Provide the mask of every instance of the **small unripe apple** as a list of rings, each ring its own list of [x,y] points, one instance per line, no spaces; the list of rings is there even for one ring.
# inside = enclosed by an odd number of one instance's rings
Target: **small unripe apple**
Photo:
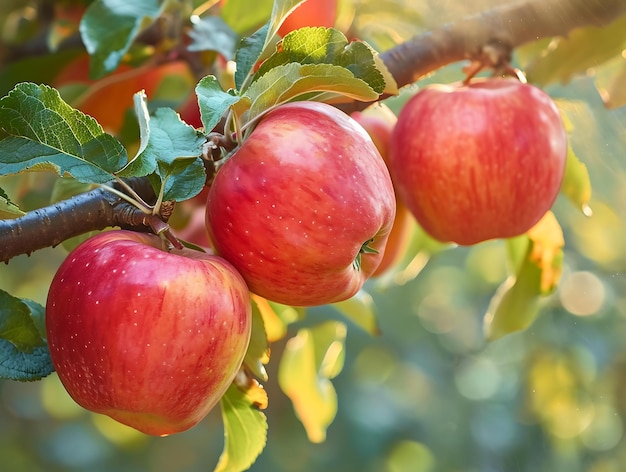
[[[522,234],[532,227],[551,207],[557,196],[563,176],[567,150],[566,134],[558,111],[550,97],[537,88],[514,79],[486,79],[472,82],[468,85],[436,85],[422,89],[406,103],[399,114],[390,145],[390,168],[397,192],[425,231],[440,241],[469,245],[496,238],[507,238]]]
[[[187,249],[166,251],[157,236],[120,230],[100,233],[77,247],[60,266],[51,284],[46,305],[46,328],[52,362],[62,383],[72,398],[85,409],[106,415],[147,434],[162,436],[186,430],[198,423],[221,398],[239,370],[250,339],[251,311],[248,289],[241,277],[229,263],[218,257]]]
[[[270,300],[290,305],[305,306],[325,304],[350,298],[358,291],[380,263],[395,214],[395,197],[390,176],[383,160],[366,131],[351,118],[330,105],[313,102],[295,102],[278,107],[263,118],[251,134],[218,171],[210,189],[207,204],[207,224],[214,251],[229,261],[242,275],[252,292]]]
[[[397,121],[396,116],[386,104],[375,104],[362,111],[355,112],[350,115],[368,132],[386,164],[389,166],[389,144],[393,130]],[[399,261],[407,249],[410,241],[412,222],[412,216],[404,204],[396,198],[396,213],[386,246],[384,255],[379,265],[371,277],[376,277],[385,273]]]

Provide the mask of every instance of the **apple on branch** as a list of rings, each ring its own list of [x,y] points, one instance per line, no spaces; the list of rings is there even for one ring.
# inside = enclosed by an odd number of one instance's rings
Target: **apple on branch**
[[[109,416],[146,434],[162,436],[187,430],[199,422],[221,398],[239,370],[250,339],[251,311],[248,289],[239,274],[224,259],[188,249],[166,251],[160,237],[121,230],[99,233],[73,250],[61,265],[51,284],[46,307],[47,335],[52,361],[61,381],[72,398],[86,409]]]
[[[395,214],[395,196],[387,167],[368,134],[356,121],[328,104],[302,101],[283,105],[267,113],[250,135],[217,172],[207,199],[207,224],[213,248],[239,271],[253,292],[272,301],[299,306],[319,305],[351,298],[372,274],[380,263]]]
[[[436,85],[422,89],[405,104],[400,113],[391,139],[389,155],[391,171],[398,194],[426,232],[440,241],[471,245],[490,239],[515,237],[526,232],[550,209],[557,196],[563,178],[567,149],[567,138],[558,110],[548,95],[537,88],[514,79],[486,79],[473,81],[468,85]]]

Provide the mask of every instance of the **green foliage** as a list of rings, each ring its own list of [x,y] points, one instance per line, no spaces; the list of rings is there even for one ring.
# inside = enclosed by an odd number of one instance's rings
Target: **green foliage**
[[[81,21],[80,27],[81,37],[85,46],[91,57],[90,68],[90,76],[95,79],[115,70],[139,33],[150,25],[160,16],[163,8],[169,1],[147,0],[130,1],[122,0],[95,0],[87,9]]]
[[[0,188],[0,219],[7,219],[16,218],[24,215],[25,213],[19,209],[19,207],[9,200],[9,199],[5,192]]]
[[[92,118],[72,108],[63,101],[56,90],[46,86],[40,86],[30,83],[23,83],[17,85],[8,95],[0,99],[0,122],[3,130],[10,136],[0,141],[3,158],[0,164],[0,174],[5,175],[30,170],[44,170],[53,171],[62,176],[68,174],[84,183],[103,183],[111,180],[114,173],[126,163],[127,157],[126,151],[114,137],[105,133],[100,125]]]
[[[44,308],[36,303],[29,300],[21,300],[0,289],[0,378],[23,381],[39,380],[54,371],[45,339],[44,316]]]
[[[368,84],[376,93],[381,94],[385,88],[385,80],[373,60],[375,52],[364,43],[356,41],[350,43],[342,32],[337,30],[318,27],[307,27],[291,32],[284,37],[278,49],[261,65],[257,73],[257,77],[261,77],[268,71],[278,66],[291,63],[308,64],[331,64],[348,70]]]
[[[238,472],[246,470],[252,465],[265,446],[267,437],[268,424],[265,416],[255,404],[260,400],[266,402],[266,398],[263,398],[264,392],[253,386],[244,393],[237,385],[233,384],[222,398],[220,402],[225,432],[225,445],[224,450],[215,469],[215,472]]]
[[[620,18],[608,26],[601,28],[591,26],[575,30],[566,37],[555,40],[541,54],[537,55],[527,64],[525,69],[529,80],[543,87],[551,82],[559,81],[564,83],[570,80],[575,74],[597,66],[612,58],[620,55],[626,46],[626,18]]]
[[[140,120],[148,123],[147,130],[142,126],[142,140],[139,154],[116,174],[121,177],[154,175],[157,189],[162,188],[164,200],[184,200],[194,196],[200,192],[205,184],[206,176],[203,163],[200,157],[204,140],[192,127],[183,122],[173,110],[168,108],[158,108],[152,117],[145,116]]]
[[[197,95],[201,114],[202,123],[206,131],[212,130],[219,122],[229,107],[237,103],[241,99],[233,92],[224,92],[216,78],[212,76],[207,76],[200,80],[195,90]]]
[[[210,16],[193,23],[193,28],[190,34],[192,41],[188,48],[189,51],[216,51],[228,60],[233,60],[238,41],[238,37],[234,31],[226,24],[222,18],[215,16]]]
[[[565,196],[578,208],[587,216],[591,216],[591,209],[588,205],[592,195],[592,190],[590,178],[588,170],[585,164],[579,160],[570,146],[568,146],[568,151],[564,176],[561,187],[560,193]]]
[[[507,240],[509,263],[513,272],[498,289],[492,298],[484,318],[484,327],[485,335],[488,340],[494,340],[511,333],[525,329],[535,320],[539,310],[541,298],[552,293],[556,288],[561,275],[563,260],[563,252],[562,248],[564,244],[562,231],[554,215],[550,211],[542,220],[525,235]]]

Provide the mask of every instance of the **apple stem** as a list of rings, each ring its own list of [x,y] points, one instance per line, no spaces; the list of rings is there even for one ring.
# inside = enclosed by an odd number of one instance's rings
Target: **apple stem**
[[[509,44],[497,39],[492,39],[483,46],[480,51],[463,70],[467,77],[463,81],[463,85],[468,85],[473,77],[485,68],[492,68],[494,76],[511,76],[516,78],[522,83],[527,83],[526,77],[520,69],[515,68],[511,65],[512,53],[512,48]]]
[[[168,241],[174,248],[179,249],[183,249],[183,244],[172,234],[171,229],[168,223],[164,222],[158,215],[153,214],[145,217],[144,220],[144,224],[150,227],[155,234],[162,237]]]

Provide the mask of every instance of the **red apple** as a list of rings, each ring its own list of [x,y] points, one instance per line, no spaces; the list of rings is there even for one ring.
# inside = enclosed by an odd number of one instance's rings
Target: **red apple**
[[[462,86],[430,86],[420,91],[408,101],[400,112],[390,145],[390,164],[396,190],[425,231],[440,241],[469,245],[495,238],[506,238],[520,235],[532,227],[551,207],[559,190],[564,171],[567,148],[566,134],[558,112],[550,97],[536,87],[511,79],[485,79]]]
[[[365,130],[351,118],[330,105],[312,102],[295,102],[278,107],[266,115],[243,144],[219,170],[210,189],[207,204],[207,224],[214,250],[235,266],[245,279],[252,292],[273,301],[296,306],[318,305],[347,299],[355,294],[380,263],[395,213],[395,199],[389,173],[377,149]]]
[[[308,26],[312,27],[317,26],[332,27],[335,23],[337,12],[337,0],[306,0],[297,7],[284,21],[278,30],[278,34],[282,37],[292,31]]]
[[[219,400],[231,383],[241,364],[249,342],[251,326],[250,294],[240,275],[224,259],[188,249],[165,251],[161,239],[152,235],[119,230],[101,233],[89,239],[72,251],[61,265],[51,284],[46,307],[47,336],[52,360],[61,381],[72,398],[86,409],[106,415],[147,434],[162,436],[186,430],[198,423]]]
[[[375,104],[362,111],[352,113],[351,116],[368,132],[386,164],[389,166],[388,155],[389,143],[393,129],[397,121],[396,115],[384,104]],[[386,246],[383,257],[379,265],[372,275],[374,277],[380,276],[392,267],[401,259],[408,247],[411,236],[412,218],[410,212],[403,203],[396,198],[396,213]]]

